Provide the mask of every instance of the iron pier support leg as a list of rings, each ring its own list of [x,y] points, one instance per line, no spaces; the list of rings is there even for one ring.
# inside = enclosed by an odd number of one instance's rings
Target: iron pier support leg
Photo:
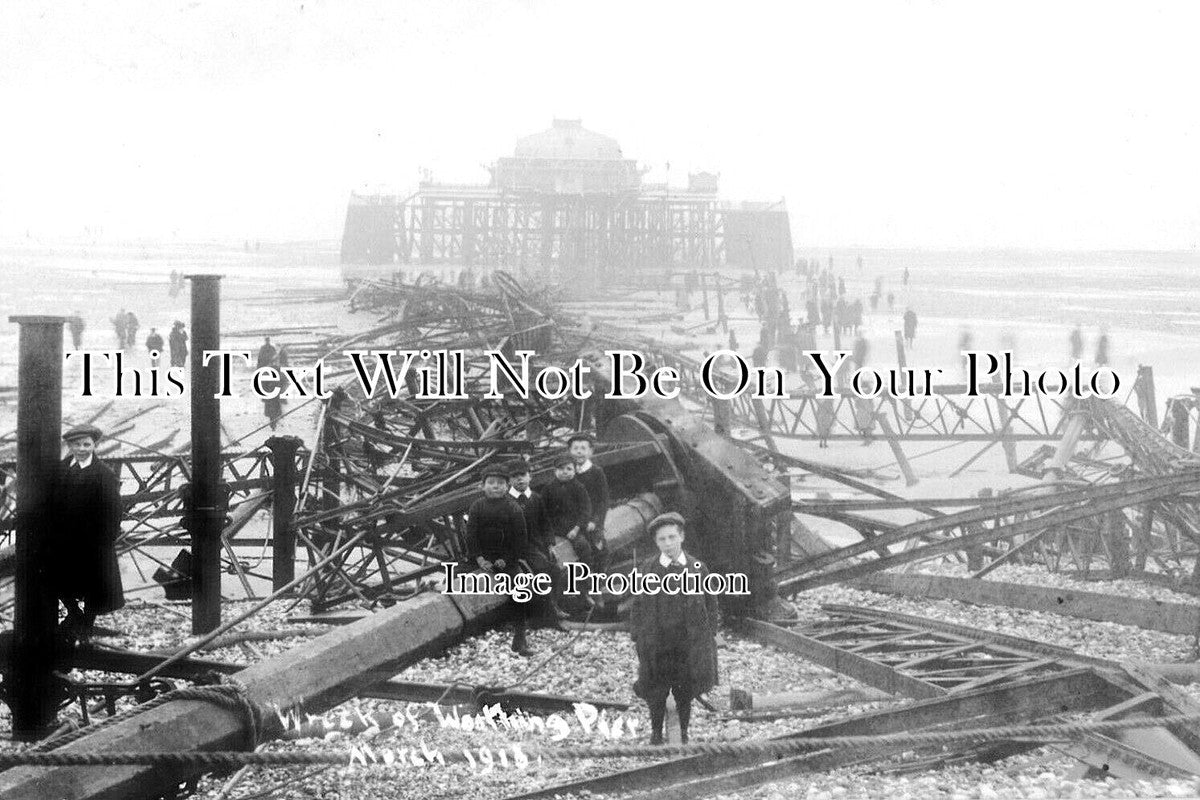
[[[9,321],[19,325],[16,542],[15,547],[15,613],[12,670],[8,698],[13,717],[12,738],[28,742],[46,736],[54,726],[57,704],[52,693],[51,673],[54,667],[58,600],[50,586],[46,540],[51,531],[50,511],[62,447],[61,434],[63,338],[64,317],[34,316],[12,316]]]
[[[221,495],[221,474],[220,407],[217,395],[220,385],[220,363],[215,357],[205,366],[204,353],[219,350],[219,275],[191,275],[191,320],[194,354],[191,373],[192,523],[190,527],[193,555],[192,634],[205,634],[219,626],[221,615],[221,539],[224,510]]]
[[[295,532],[293,526],[297,477],[295,461],[301,440],[294,436],[272,436],[265,444],[270,448],[273,469],[272,518],[272,578],[273,590],[277,591],[294,580]]]

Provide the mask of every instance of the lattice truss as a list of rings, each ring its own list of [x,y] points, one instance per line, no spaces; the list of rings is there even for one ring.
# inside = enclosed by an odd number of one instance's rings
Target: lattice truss
[[[420,196],[400,202],[395,208],[394,231],[398,261],[404,264],[488,264],[511,270],[557,266],[583,268],[592,273],[618,272],[640,267],[712,268],[724,261],[723,221],[715,199],[686,197],[640,198],[634,195],[570,196],[539,196],[505,195],[471,197],[465,196]]]
[[[1124,406],[1092,398],[1075,409],[1092,435],[1087,450],[1075,454],[1061,480],[1044,482],[995,497],[906,499],[880,491],[873,500],[797,502],[795,511],[834,519],[858,531],[863,541],[827,551],[780,569],[781,589],[789,593],[862,576],[877,570],[951,556],[974,562],[973,574],[981,577],[1005,562],[1039,562],[1054,570],[1070,570],[1084,577],[1096,575],[1180,578],[1193,566],[1200,535],[1196,504],[1200,494],[1200,456],[1173,444]],[[1040,479],[1055,448],[1045,445],[1018,466],[1020,472]],[[871,513],[897,509],[918,512],[922,518],[907,524],[885,523]]]
[[[552,401],[533,390],[524,398],[505,379],[498,382],[503,397],[486,400],[492,367],[487,351],[535,350],[534,366],[570,364],[579,352],[563,339],[553,317],[536,306],[542,302],[502,276],[496,280],[498,292],[472,292],[441,286],[370,285],[371,308],[391,307],[390,323],[330,349],[410,350],[421,349],[463,351],[464,400],[422,400],[411,382],[395,397],[377,387],[373,397],[364,397],[359,380],[346,381],[326,407],[320,426],[317,455],[303,485],[295,522],[298,543],[308,549],[311,564],[318,562],[348,542],[355,541],[302,588],[318,611],[350,600],[366,604],[394,601],[416,590],[422,578],[440,570],[441,562],[462,558],[463,513],[478,493],[477,473],[486,463],[518,457],[529,459],[536,473],[545,468],[566,434],[584,426],[583,405],[569,397]]]
[[[189,534],[184,526],[186,489],[191,479],[188,456],[162,454],[103,459],[116,473],[121,485],[124,514],[117,550],[120,557],[136,571],[143,583],[125,588],[128,594],[161,587],[152,575],[160,570],[167,580],[184,578],[171,565],[171,550],[191,547]],[[250,451],[227,451],[222,454],[223,477],[228,494],[228,510],[222,536],[224,572],[237,576],[247,596],[255,595],[249,578],[271,578],[268,565],[264,573],[262,564],[269,560],[269,542],[262,530],[249,525],[256,513],[270,506],[273,469],[270,450],[264,446]],[[12,580],[15,561],[12,555],[16,502],[16,462],[0,463],[0,531],[5,549],[0,553],[0,618],[11,622],[14,598]],[[302,470],[310,454],[302,450],[296,457]],[[258,556],[247,558],[245,549],[239,553],[236,548],[258,549]]]

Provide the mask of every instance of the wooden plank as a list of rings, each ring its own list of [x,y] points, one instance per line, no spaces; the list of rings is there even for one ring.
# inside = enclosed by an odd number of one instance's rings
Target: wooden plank
[[[902,707],[866,713],[847,720],[823,724],[798,733],[772,738],[785,740],[796,737],[822,737],[898,733],[937,726],[948,728],[1024,723],[1047,715],[1092,711],[1129,698],[1129,693],[1090,669],[1080,669],[990,689],[968,691],[911,703]],[[655,797],[668,796],[687,800],[788,778],[798,774],[831,769],[864,759],[873,760],[898,749],[866,753],[838,750],[774,759],[765,764],[753,764],[753,759],[714,755],[705,755],[675,759],[663,763],[616,772],[601,777],[541,788],[532,792],[511,796],[509,800],[545,800],[586,790],[595,793],[626,793],[636,791],[655,791]],[[667,790],[663,787],[685,776],[695,778],[695,782]]]
[[[857,579],[849,584],[857,589],[928,599],[949,599],[979,605],[993,605],[1025,609],[1098,621],[1110,622],[1179,635],[1196,635],[1200,628],[1200,605],[1148,600],[1091,592],[995,581],[924,574],[880,572]]]
[[[250,700],[265,708],[300,706],[309,713],[325,710],[388,678],[410,662],[439,651],[494,620],[507,598],[489,596],[452,598],[431,592],[379,612],[238,672]],[[62,752],[227,750],[246,746],[246,732],[241,715],[210,703],[195,701],[170,702],[64,746]],[[186,772],[141,766],[122,767],[16,768],[0,774],[0,795],[10,800],[43,800],[48,797],[103,798],[151,796],[164,793],[187,777]]]

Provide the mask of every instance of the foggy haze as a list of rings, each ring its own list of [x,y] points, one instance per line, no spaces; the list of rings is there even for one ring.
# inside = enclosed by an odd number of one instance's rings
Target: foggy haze
[[[8,3],[0,40],[0,237],[335,239],[340,238],[349,191],[388,184],[400,192],[415,186],[425,168],[439,181],[486,182],[485,164],[510,153],[517,138],[547,128],[553,117],[580,117],[585,127],[617,138],[625,155],[652,169],[647,179],[684,186],[689,170],[720,172],[722,198],[787,201],[796,245],[1194,249],[1200,237],[1195,195],[1200,171],[1194,40],[1200,11],[1194,4],[1030,3],[663,3],[439,2],[289,3],[132,2],[109,4]]]

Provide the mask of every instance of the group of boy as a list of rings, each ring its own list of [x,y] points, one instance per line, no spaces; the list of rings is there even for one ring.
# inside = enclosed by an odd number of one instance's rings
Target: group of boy
[[[482,474],[483,497],[473,502],[466,515],[465,562],[487,572],[506,572],[511,575],[525,572],[550,574],[552,589],[551,595],[512,606],[513,637],[512,650],[525,657],[531,654],[526,637],[531,618],[551,627],[570,615],[559,606],[563,601],[560,565],[571,557],[559,540],[568,542],[576,560],[587,563],[593,570],[603,571],[607,555],[604,540],[604,521],[609,505],[609,490],[604,470],[592,461],[595,440],[587,433],[577,433],[567,439],[566,450],[554,459],[554,480],[538,491],[531,488],[531,468],[524,459],[485,468]],[[583,595],[576,610],[585,613],[594,603]]]

